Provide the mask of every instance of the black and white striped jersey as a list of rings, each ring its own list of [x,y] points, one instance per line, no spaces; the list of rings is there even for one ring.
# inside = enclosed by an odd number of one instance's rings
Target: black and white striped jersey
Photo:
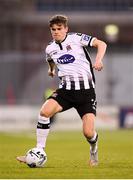
[[[95,79],[91,62],[90,56],[88,52],[86,47],[88,46],[92,46],[92,43],[95,38],[91,36],[85,34],[77,33],[68,33],[65,39],[60,43],[58,43],[54,41],[48,44],[46,48],[46,60],[49,61],[54,61],[58,69],[58,76],[61,80],[60,85],[59,83],[59,88],[64,88],[68,90],[74,89],[77,90],[84,89],[88,89],[91,87],[95,88]]]

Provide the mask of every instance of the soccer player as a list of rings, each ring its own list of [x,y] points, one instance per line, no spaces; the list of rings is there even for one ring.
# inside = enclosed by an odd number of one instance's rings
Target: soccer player
[[[92,167],[98,164],[98,135],[95,129],[94,124],[95,119],[96,115],[96,106],[95,83],[95,79],[94,75],[93,70],[101,71],[103,67],[103,62],[102,62],[106,49],[106,43],[92,36],[80,33],[68,33],[68,18],[63,15],[55,15],[50,19],[49,24],[50,29],[53,41],[50,42],[46,48],[46,60],[49,66],[48,73],[49,76],[54,77],[55,75],[55,69],[57,66],[58,72],[58,76],[60,80],[59,88],[50,96],[42,106],[39,114],[36,134],[37,136],[37,147],[44,149],[46,144],[46,140],[49,133],[50,123],[50,117],[51,117],[58,112],[64,111],[73,107],[76,109],[82,120],[83,126],[83,133],[86,139],[90,145],[90,160],[89,162]],[[94,64],[92,64],[90,56],[87,47],[93,47],[97,49],[97,51]],[[21,162],[25,162],[25,156],[20,156],[16,159]]]

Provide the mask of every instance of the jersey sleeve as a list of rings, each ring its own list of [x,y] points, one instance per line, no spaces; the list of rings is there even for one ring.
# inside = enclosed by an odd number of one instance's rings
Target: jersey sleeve
[[[96,39],[96,38],[89,35],[78,33],[76,34],[76,38],[82,46],[92,46],[94,39]]]

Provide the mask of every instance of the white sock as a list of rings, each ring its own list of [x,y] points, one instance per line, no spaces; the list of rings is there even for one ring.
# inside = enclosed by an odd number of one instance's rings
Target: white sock
[[[94,136],[90,139],[87,139],[90,144],[90,147],[91,151],[95,152],[97,149],[98,148],[97,145],[98,134],[95,132]]]
[[[44,117],[39,115],[38,118],[38,122],[36,131],[37,141],[37,145],[35,145],[39,148],[45,148],[46,144],[47,137],[49,133],[50,127],[50,122],[49,118]]]
[[[92,152],[96,152],[98,147],[97,146],[97,142],[94,144],[90,144],[90,148]]]

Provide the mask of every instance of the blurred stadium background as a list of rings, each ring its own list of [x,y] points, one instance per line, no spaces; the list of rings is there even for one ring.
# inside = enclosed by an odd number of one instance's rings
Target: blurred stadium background
[[[13,131],[35,129],[38,112],[44,100],[44,96],[49,90],[57,87],[58,82],[57,78],[52,79],[47,76],[47,64],[45,61],[45,53],[44,49],[51,38],[48,26],[48,21],[51,16],[55,14],[64,14],[68,16],[70,20],[70,31],[85,33],[99,38],[107,42],[108,46],[107,52],[104,61],[104,71],[96,73],[96,86],[98,105],[98,114],[96,124],[97,128],[106,129],[133,128],[133,0],[46,0],[0,0],[0,85],[0,131]],[[77,130],[81,128],[81,122],[74,109],[68,111],[55,116],[54,130],[73,129]],[[95,52],[92,48],[91,55],[94,60]]]

